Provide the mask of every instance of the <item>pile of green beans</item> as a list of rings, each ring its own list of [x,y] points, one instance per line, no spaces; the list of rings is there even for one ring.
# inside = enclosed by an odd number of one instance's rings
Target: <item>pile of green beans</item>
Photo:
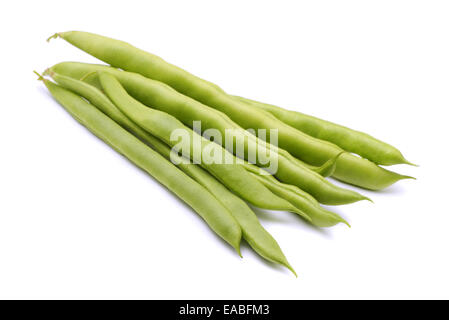
[[[320,205],[340,205],[369,199],[355,191],[337,186],[325,178],[331,176],[346,183],[373,190],[382,189],[402,179],[412,178],[384,169],[378,165],[410,164],[397,149],[364,133],[300,113],[229,94],[216,85],[193,75],[155,56],[121,41],[85,32],[73,31],[56,34],[50,38],[60,37],[110,65],[103,65],[74,62],[62,62],[51,67],[39,76],[54,98],[78,121],[113,148],[152,176],[186,203],[204,219],[211,229],[240,253],[241,237],[265,260],[284,266],[297,275],[276,241],[261,224],[249,204],[262,209],[293,212],[306,222],[317,227],[330,227],[340,223],[350,226],[344,218]],[[268,173],[260,160],[250,164],[249,153],[275,152],[278,162],[277,170]],[[172,133],[177,130],[185,132],[190,143],[188,150],[180,150],[177,141],[172,141]],[[227,130],[232,130],[236,140],[242,143],[244,153],[239,153],[236,145],[228,146],[225,140]],[[205,156],[211,152],[233,161],[218,163],[205,161]],[[206,131],[216,129],[221,135],[221,142],[207,138]],[[271,128],[279,132],[279,146],[275,145],[270,133]],[[193,131],[195,121],[201,121],[201,132]],[[266,129],[267,136],[257,136],[257,129]]]
[[[125,42],[86,32],[74,31],[58,33],[53,37],[60,37],[75,46],[110,65],[124,70],[138,73],[146,77],[163,82],[183,94],[224,113],[243,128],[259,128],[266,129],[268,133],[273,129],[277,129],[279,134],[279,146],[301,160],[312,165],[318,166],[340,153],[342,149],[336,145],[327,141],[317,139],[302,132],[286,124],[269,113],[254,106],[240,101],[227,94],[217,86],[191,74],[184,70],[166,62],[159,57],[134,47]],[[333,177],[347,183],[371,190],[381,190],[400,180],[412,178],[385,169],[366,159],[359,158],[348,152],[338,158],[337,165]],[[267,141],[270,142],[270,135],[267,134]]]
[[[181,94],[164,84],[133,73],[121,71],[113,68],[88,64],[64,62],[52,67],[48,71],[86,80],[93,83],[98,82],[87,75],[100,71],[112,74],[117,78],[130,95],[147,106],[157,109],[173,116],[187,126],[192,127],[195,120],[201,120],[203,129],[216,129],[220,131],[224,140],[226,129],[232,129],[241,135],[241,139],[248,137],[256,139],[257,148],[262,148],[264,142],[249,134],[226,116],[209,107]],[[341,188],[331,183],[316,172],[308,168],[289,154],[284,150],[279,150],[278,169],[275,176],[285,183],[295,185],[309,193],[321,203],[329,205],[347,204],[367,198],[351,190]],[[245,144],[245,155],[249,154],[248,150],[255,144]],[[153,109],[145,108],[148,112]],[[221,145],[225,145],[225,141],[222,141]],[[335,161],[335,156],[330,161]]]

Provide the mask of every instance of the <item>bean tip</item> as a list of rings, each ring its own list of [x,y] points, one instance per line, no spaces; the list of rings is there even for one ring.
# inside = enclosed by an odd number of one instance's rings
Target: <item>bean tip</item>
[[[231,245],[235,250],[239,256],[240,258],[244,258],[243,257],[241,253],[240,242],[241,240],[240,237],[238,241],[234,241],[234,243],[229,242],[230,245],[231,243]]]
[[[38,77],[37,81],[38,80],[39,81],[43,81],[46,79],[41,74],[34,70],[33,69],[33,73],[35,73]]]
[[[351,228],[351,226],[348,221],[347,221],[339,215],[337,215],[338,217],[338,222],[337,220],[336,224],[341,223],[345,224],[347,227]]]
[[[296,278],[298,278],[298,276],[296,272],[293,267],[289,264],[287,263],[285,266],[291,271]]]
[[[243,257],[241,252],[240,247],[236,247],[235,250],[236,248],[237,253],[239,256],[239,257],[243,259]]]
[[[43,76],[47,76],[47,75],[51,77],[53,77],[54,73],[51,69],[52,68],[47,68],[42,74]]]
[[[405,164],[416,167],[419,167],[419,165],[411,162],[407,160],[405,160],[404,163]]]
[[[49,37],[48,37],[46,41],[48,42],[53,39],[55,39],[59,37],[60,37],[60,33],[56,33],[54,34]]]

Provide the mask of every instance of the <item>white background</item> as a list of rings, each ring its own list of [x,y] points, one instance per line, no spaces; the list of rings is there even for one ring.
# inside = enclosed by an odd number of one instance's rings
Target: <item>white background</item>
[[[0,19],[2,71],[0,187],[0,298],[146,298],[214,299],[265,298],[270,299],[337,298],[449,298],[448,172],[449,42],[449,2],[443,1],[127,1],[14,1],[3,5]],[[223,87],[226,91],[302,111],[367,132],[400,148],[409,160],[418,163],[421,167],[395,166],[393,170],[418,177],[418,181],[403,181],[382,192],[365,192],[376,204],[365,202],[334,208],[352,223],[351,229],[341,225],[328,230],[318,231],[306,225],[293,214],[281,212],[259,213],[261,221],[277,240],[299,275],[297,279],[286,270],[267,264],[244,245],[243,260],[211,232],[195,213],[142,171],[135,167],[79,125],[52,99],[32,72],[65,60],[92,62],[96,60],[61,40],[46,43],[45,38],[56,32],[74,29],[94,32],[128,41]]]

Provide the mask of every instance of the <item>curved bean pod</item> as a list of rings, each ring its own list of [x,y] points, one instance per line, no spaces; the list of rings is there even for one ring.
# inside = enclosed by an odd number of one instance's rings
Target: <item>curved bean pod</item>
[[[188,126],[195,120],[201,120],[202,127],[218,129],[224,138],[227,129],[233,129],[245,139],[245,155],[249,154],[248,149],[257,145],[257,148],[264,147],[265,142],[252,135],[233,122],[225,115],[177,92],[163,83],[149,79],[135,73],[126,72],[105,66],[80,63],[63,62],[50,68],[48,72],[54,72],[78,79],[82,78],[94,85],[97,80],[93,74],[97,71],[104,71],[114,75],[121,83],[131,96],[148,106],[170,114],[178,119]],[[292,156],[286,151],[267,144],[267,148],[278,152],[278,167],[275,176],[286,183],[295,185],[309,193],[321,203],[332,205],[345,204],[368,199],[356,192],[338,187],[320,176],[328,171],[335,171],[335,156],[319,168],[311,168]],[[258,139],[253,144],[246,143],[252,139]],[[222,142],[226,147],[226,142]],[[88,74],[92,75],[86,78]]]
[[[329,142],[314,138],[280,121],[267,112],[261,112],[258,108],[241,102],[229,96],[215,86],[204,80],[195,76],[180,68],[166,62],[159,57],[134,47],[125,42],[90,33],[77,31],[70,31],[56,34],[52,37],[60,37],[77,47],[115,67],[139,73],[152,79],[164,82],[176,90],[226,114],[235,122],[244,128],[278,129],[279,137],[279,146],[286,150],[299,159],[314,166],[319,166],[342,151],[339,147]],[[336,170],[332,176],[342,181],[368,189],[375,190],[383,189],[400,180],[411,178],[384,169],[365,159],[347,153],[338,158]],[[268,133],[266,141],[270,142],[270,137]]]
[[[187,174],[215,195],[220,202],[230,211],[241,226],[243,237],[254,250],[261,256],[269,261],[280,264],[286,267],[297,277],[297,274],[287,260],[275,239],[263,227],[255,214],[245,202],[231,192],[222,184],[199,166],[191,163],[184,163],[180,162],[179,167]],[[155,149],[169,160],[171,149],[165,145]],[[314,222],[313,218],[310,222]]]
[[[330,227],[340,223],[344,223],[350,227],[349,223],[339,215],[323,208],[319,204],[315,199],[305,192],[295,186],[284,184],[280,182],[270,175],[260,175],[260,168],[248,163],[244,164],[245,169],[261,182],[271,191],[275,194],[287,200],[300,210],[307,213],[307,214],[311,219],[312,224],[318,227]]]
[[[275,194],[287,200],[298,208],[302,211],[307,212],[311,219],[311,223],[316,226],[321,227],[330,227],[335,225],[339,223],[344,223],[350,227],[349,223],[336,213],[330,211],[323,208],[318,205],[313,205],[307,198],[299,196],[298,194],[290,190],[284,188],[276,183],[270,179],[265,179],[261,176],[256,174],[251,174],[255,177],[260,181],[271,191]],[[271,175],[270,177],[274,179]]]
[[[358,131],[312,116],[299,112],[287,110],[273,105],[264,103],[237,96],[232,96],[236,99],[242,102],[250,104],[268,112],[285,123],[315,138],[332,142],[348,152],[355,153],[379,165],[386,165],[405,164],[414,165],[405,159],[401,152],[396,148],[365,133]]]
[[[217,234],[232,246],[240,253],[241,228],[234,218],[224,206],[206,189],[188,176],[156,152],[147,146],[100,111],[77,95],[47,80],[43,81],[52,95],[72,116],[93,133],[132,162],[152,176],[196,211]]]

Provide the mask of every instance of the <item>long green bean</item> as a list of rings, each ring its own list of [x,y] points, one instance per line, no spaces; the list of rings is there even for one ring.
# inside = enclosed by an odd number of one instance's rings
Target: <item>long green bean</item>
[[[288,110],[269,104],[264,103],[237,96],[232,96],[238,100],[247,103],[266,111],[285,123],[315,138],[332,142],[348,152],[356,153],[362,157],[372,161],[377,164],[382,165],[407,164],[414,165],[406,160],[400,151],[396,148],[365,133],[358,131],[312,116],[295,111]]]

